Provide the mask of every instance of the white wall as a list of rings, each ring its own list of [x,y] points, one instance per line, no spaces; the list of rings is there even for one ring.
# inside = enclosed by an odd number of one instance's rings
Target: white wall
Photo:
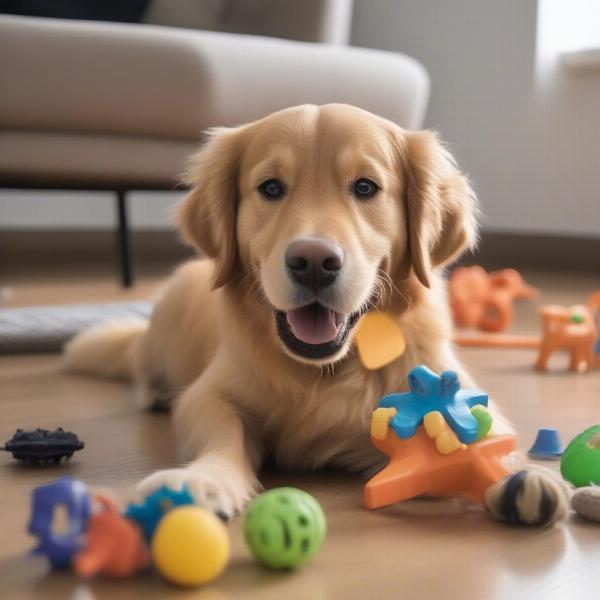
[[[565,31],[579,35],[582,20],[572,19],[587,7],[600,5],[600,0],[540,0],[540,42],[536,53],[537,6],[536,0],[356,0],[352,44],[404,52],[417,58],[426,66],[432,78],[432,95],[426,126],[439,130],[475,184],[483,207],[485,229],[594,235],[600,235],[600,70],[588,75],[572,73],[558,63],[559,52],[565,47]],[[36,226],[107,227],[113,224],[113,205],[109,196],[41,193],[0,193],[0,226],[27,227]],[[167,226],[169,209],[177,195],[139,193],[134,196],[133,225],[149,228]],[[586,16],[582,21],[593,24],[587,29],[600,35],[600,25]]]
[[[577,75],[567,70],[554,59],[544,70],[536,50],[537,3],[533,0],[356,0],[352,44],[405,52],[420,60],[431,74],[432,96],[425,126],[439,130],[473,180],[483,207],[485,229],[498,230],[600,235],[600,70],[587,76]],[[540,6],[540,23],[546,35],[553,39],[570,24],[577,34],[577,23],[567,23],[574,11],[586,9],[581,0],[543,0]],[[587,7],[600,6],[598,0],[582,0]],[[600,21],[588,29],[600,33]]]

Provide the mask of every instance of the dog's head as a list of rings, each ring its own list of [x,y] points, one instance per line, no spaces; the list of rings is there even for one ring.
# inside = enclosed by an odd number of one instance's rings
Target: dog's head
[[[432,132],[410,132],[358,108],[342,105],[293,107],[242,127],[213,130],[208,142],[194,159],[190,179],[192,190],[181,206],[180,221],[184,236],[215,262],[214,287],[233,286],[250,277],[262,292],[262,305],[271,315],[285,352],[298,360],[323,364],[338,360],[347,353],[353,329],[361,314],[407,278],[412,271],[424,287],[429,285],[431,270],[446,263],[475,241],[475,199],[466,179],[457,169],[451,157]]]

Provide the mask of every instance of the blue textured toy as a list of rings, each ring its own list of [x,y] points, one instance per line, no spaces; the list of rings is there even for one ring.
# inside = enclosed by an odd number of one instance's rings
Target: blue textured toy
[[[45,554],[54,568],[65,568],[70,565],[71,559],[83,546],[83,536],[86,530],[91,512],[91,500],[87,486],[81,481],[68,477],[62,477],[52,483],[38,487],[32,492],[32,513],[28,529],[31,534],[38,537],[39,545],[34,550],[34,554]],[[63,535],[53,531],[53,521],[55,509],[59,506],[66,507],[68,522],[68,529]]]
[[[478,431],[479,423],[470,410],[476,405],[488,406],[488,395],[480,390],[460,389],[460,384],[456,372],[448,370],[438,375],[422,364],[411,370],[408,376],[409,392],[386,395],[379,403],[379,407],[396,409],[396,415],[390,420],[390,425],[399,438],[404,439],[412,437],[416,432],[418,426],[422,424],[424,416],[433,411],[439,411],[461,442],[467,444],[476,441],[479,437]]]
[[[146,540],[150,541],[158,524],[165,514],[175,507],[194,504],[194,498],[185,484],[180,491],[175,491],[166,486],[163,486],[153,493],[145,498],[142,504],[131,504],[126,508],[125,516],[137,522],[142,529]]]

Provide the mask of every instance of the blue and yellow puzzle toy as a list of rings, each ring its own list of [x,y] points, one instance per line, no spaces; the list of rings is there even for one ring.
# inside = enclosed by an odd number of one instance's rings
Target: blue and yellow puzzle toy
[[[434,422],[441,424],[440,415],[463,444],[471,443],[488,433],[482,425],[484,419],[491,427],[491,419],[485,419],[483,415],[487,412],[488,395],[480,390],[461,389],[456,372],[447,370],[438,375],[422,364],[411,370],[408,376],[409,392],[393,394],[384,397],[379,403],[380,408],[394,409],[395,413],[390,421],[390,425],[399,438],[406,439],[415,435],[417,427],[425,423],[426,430],[432,427]]]
[[[503,463],[504,457],[515,449],[515,436],[488,436],[493,422],[487,410],[488,395],[478,390],[461,390],[457,375],[454,371],[446,371],[439,375],[422,365],[414,368],[408,375],[409,392],[388,395],[382,399],[373,414],[371,424],[371,439],[374,446],[390,457],[390,463],[365,485],[364,497],[366,508],[378,508],[425,494],[437,496],[462,495],[483,503],[485,492],[490,486],[509,474]]]

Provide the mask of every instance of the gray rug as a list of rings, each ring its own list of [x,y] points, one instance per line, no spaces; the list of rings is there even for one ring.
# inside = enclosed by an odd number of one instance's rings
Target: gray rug
[[[101,322],[118,320],[136,317],[148,318],[152,310],[152,304],[147,302],[128,302],[122,303],[49,306],[13,309],[0,309],[0,354],[35,353],[45,353],[60,352],[64,344],[82,329]]]

